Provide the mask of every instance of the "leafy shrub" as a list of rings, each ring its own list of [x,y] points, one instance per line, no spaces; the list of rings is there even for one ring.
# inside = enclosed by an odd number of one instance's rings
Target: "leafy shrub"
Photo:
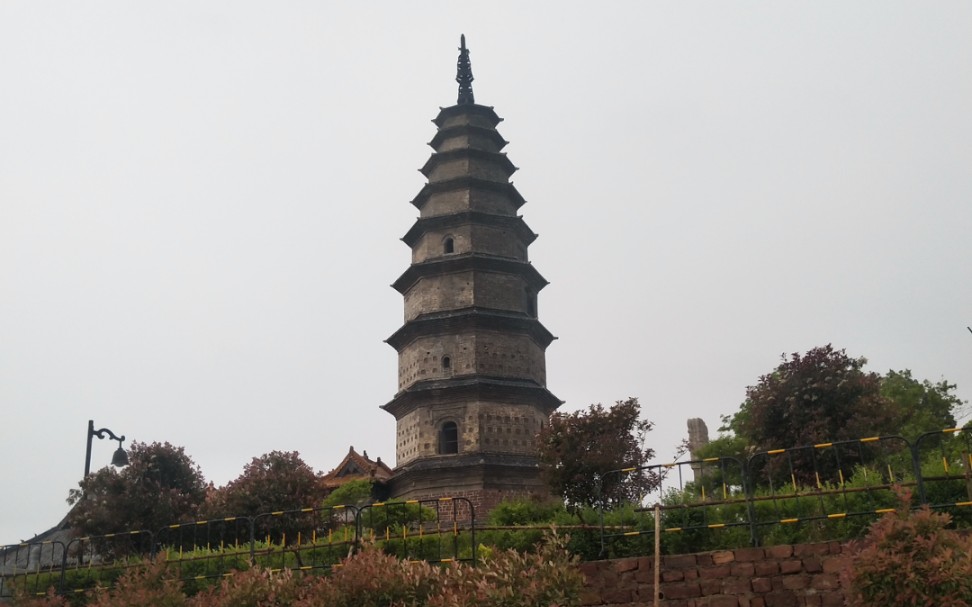
[[[130,569],[120,576],[111,590],[96,590],[88,604],[94,607],[146,606],[159,607],[183,607],[188,603],[180,580],[176,579],[173,571],[167,567],[164,559],[159,558],[151,562]]]
[[[577,605],[583,579],[565,548],[566,539],[552,535],[535,553],[521,554],[514,551],[485,551],[483,560],[478,568],[451,562],[448,566],[435,566],[423,561],[400,560],[382,551],[377,544],[369,544],[360,552],[347,559],[328,577],[262,568],[228,573],[220,583],[187,598],[186,588],[163,558],[132,569],[121,576],[114,588],[88,592],[89,605],[96,607],[415,607],[532,607]],[[67,601],[52,594],[46,597],[20,600],[19,607],[67,607]]]
[[[298,581],[290,570],[272,572],[268,569],[252,569],[224,577],[219,586],[213,586],[191,598],[187,603],[188,607],[274,607],[280,605],[291,605],[296,601],[299,591]]]
[[[901,503],[896,511],[888,514],[872,525],[867,537],[857,546],[848,575],[850,590],[849,604],[853,607],[881,606],[946,605],[953,607],[969,607],[972,603],[972,537],[946,529],[952,520],[948,514],[932,512],[926,505],[917,511],[909,511],[910,491],[901,490]]]

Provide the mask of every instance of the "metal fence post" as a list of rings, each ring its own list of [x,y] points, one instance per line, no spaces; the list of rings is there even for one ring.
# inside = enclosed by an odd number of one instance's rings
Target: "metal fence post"
[[[755,484],[751,479],[751,461],[755,454],[754,453],[741,462],[742,471],[741,480],[746,501],[747,516],[749,520],[750,536],[750,542],[753,547],[759,547],[759,538],[756,529],[756,519],[754,501],[755,494],[754,489]]]

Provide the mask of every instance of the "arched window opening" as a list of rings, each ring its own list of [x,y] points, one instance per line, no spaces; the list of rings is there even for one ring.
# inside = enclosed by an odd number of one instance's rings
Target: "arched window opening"
[[[443,242],[443,250],[444,254],[450,254],[454,253],[454,239],[451,237],[447,237]]]
[[[441,427],[439,434],[439,454],[458,454],[458,430],[456,422],[446,422]]]
[[[442,368],[445,369],[449,369],[451,366],[451,360],[449,356],[446,356],[442,357]]]

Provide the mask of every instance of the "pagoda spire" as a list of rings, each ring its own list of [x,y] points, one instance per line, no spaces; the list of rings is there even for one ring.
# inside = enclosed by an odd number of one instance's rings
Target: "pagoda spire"
[[[473,76],[469,56],[469,52],[465,44],[465,38],[463,33],[461,40],[460,52],[457,64],[457,75],[456,80],[459,84],[457,105],[471,104],[475,104],[472,86]]]

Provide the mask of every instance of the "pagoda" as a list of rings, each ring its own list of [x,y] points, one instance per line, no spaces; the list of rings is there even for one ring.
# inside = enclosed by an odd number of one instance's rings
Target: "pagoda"
[[[419,209],[419,217],[402,239],[412,250],[411,266],[392,284],[404,297],[404,325],[386,340],[398,353],[398,393],[383,408],[397,420],[396,465],[389,487],[392,499],[424,499],[450,496],[470,499],[481,517],[504,498],[549,495],[539,477],[536,437],[560,402],[546,387],[545,350],[555,337],[538,321],[537,295],[547,282],[529,262],[527,251],[536,236],[516,212],[525,202],[509,180],[516,168],[501,150],[507,143],[495,128],[501,120],[491,107],[474,103],[470,56],[462,36],[458,64],[459,93],[456,105],[441,109],[434,122],[438,130],[429,145],[435,150],[421,170],[428,181],[411,203]]]

